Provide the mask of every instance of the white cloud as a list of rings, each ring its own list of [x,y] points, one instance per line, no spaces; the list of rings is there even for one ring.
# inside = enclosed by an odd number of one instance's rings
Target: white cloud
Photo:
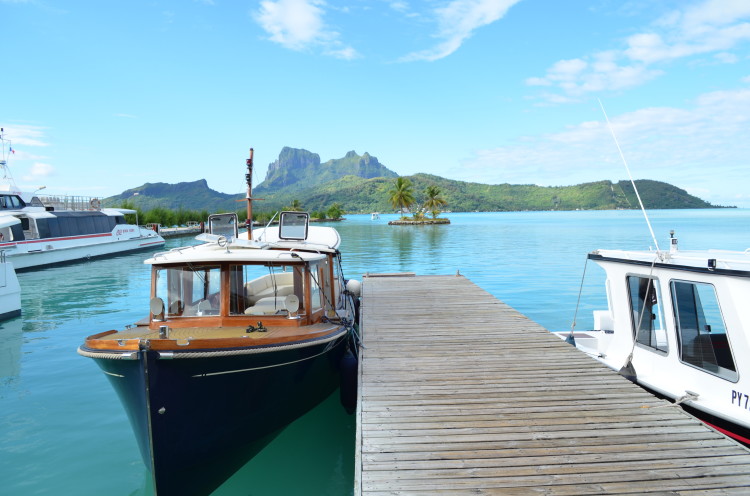
[[[324,12],[321,7],[324,3],[319,0],[284,0],[272,1],[268,0],[261,2],[260,10],[255,14],[255,19],[270,36],[270,40],[294,50],[299,50],[325,36],[323,29],[323,18]]]
[[[46,128],[40,126],[26,125],[19,125],[11,124],[1,126],[4,130],[3,136],[6,140],[10,140],[14,148],[19,146],[44,147],[50,145],[44,139],[44,133]]]
[[[350,47],[345,47],[338,49],[330,49],[325,51],[324,53],[333,57],[345,60],[351,60],[359,57],[359,53],[354,49]]]
[[[730,91],[718,91],[701,95],[688,110],[667,107],[642,109],[611,118],[612,126],[634,177],[670,182],[717,204],[735,204],[744,196],[745,206],[750,206],[750,197],[745,190],[750,181],[750,140],[746,139],[750,121],[750,88]],[[568,185],[605,179],[618,180],[628,177],[603,117],[601,120],[583,122],[557,133],[520,139],[516,143],[499,148],[477,151],[474,157],[463,161],[461,179],[486,183],[533,183],[541,185]]]
[[[510,8],[521,0],[454,0],[446,5],[436,8],[433,13],[435,19],[438,25],[438,31],[434,36],[440,41],[430,49],[411,53],[402,58],[402,61],[410,61],[419,60],[434,61],[448,56],[456,51],[473,33],[477,29],[492,23],[502,18]]]
[[[23,176],[22,179],[24,181],[36,181],[44,179],[54,174],[54,169],[52,165],[45,163],[36,162],[32,165],[30,170],[28,174]]]
[[[261,2],[259,10],[253,14],[255,21],[270,35],[269,39],[291,50],[300,51],[319,47],[325,55],[348,60],[360,56],[355,49],[344,45],[339,39],[339,33],[328,28],[324,21],[326,3],[322,0],[266,0]]]
[[[715,62],[724,63],[734,63],[739,59],[730,51],[742,43],[750,40],[750,4],[747,0],[707,0],[699,4],[686,7],[682,10],[676,10],[658,20],[648,29],[630,36],[623,41],[623,46],[618,50],[595,53],[574,59],[557,62],[548,69],[545,77],[529,77],[525,83],[530,86],[554,86],[569,97],[577,98],[589,93],[607,90],[618,90],[638,86],[664,73],[656,65],[688,57],[712,54]],[[567,67],[572,61],[577,61],[577,66]]]

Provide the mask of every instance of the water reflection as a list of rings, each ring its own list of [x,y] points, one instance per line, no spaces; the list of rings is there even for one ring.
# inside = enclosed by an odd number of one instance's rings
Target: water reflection
[[[21,317],[17,317],[8,321],[0,322],[0,384],[9,384],[13,378],[20,374],[20,369],[21,349],[23,341],[23,321]]]

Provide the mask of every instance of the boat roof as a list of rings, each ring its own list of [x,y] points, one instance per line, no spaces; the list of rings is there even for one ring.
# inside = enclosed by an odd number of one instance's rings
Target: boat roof
[[[281,239],[279,233],[279,227],[270,227],[253,229],[253,239],[260,242],[267,243],[277,248],[324,252],[329,253],[335,253],[340,245],[341,239],[339,234],[336,229],[330,227],[318,226],[309,226],[306,240],[295,240]],[[247,239],[247,233],[241,233],[240,237]]]
[[[9,227],[18,224],[22,223],[21,222],[18,218],[12,215],[0,215],[0,228]]]
[[[230,262],[239,263],[283,263],[306,262],[321,260],[327,257],[322,250],[316,251],[306,251],[294,248],[279,249],[275,244],[249,241],[245,239],[228,239],[218,236],[205,234],[195,238],[209,241],[203,244],[177,248],[164,252],[157,253],[143,263],[153,265],[195,263],[205,264]],[[211,240],[213,236],[217,240]]]
[[[702,250],[646,251],[642,250],[614,250],[600,249],[589,254],[589,259],[597,261],[607,261],[637,265],[653,265],[657,267],[696,271],[720,273],[726,275],[741,275],[746,277],[750,276],[750,249],[743,251],[715,250],[716,249]]]

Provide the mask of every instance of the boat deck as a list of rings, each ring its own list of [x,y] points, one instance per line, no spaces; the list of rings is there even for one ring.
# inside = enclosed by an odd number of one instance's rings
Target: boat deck
[[[361,360],[355,474],[355,495],[500,495],[539,494],[552,495],[617,494],[750,494],[750,451],[708,427],[666,401],[658,399],[563,341],[461,276],[394,276],[367,275],[363,281],[361,318],[364,347]]]

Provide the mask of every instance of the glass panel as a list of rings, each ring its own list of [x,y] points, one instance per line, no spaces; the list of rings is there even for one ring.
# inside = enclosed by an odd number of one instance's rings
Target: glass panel
[[[157,270],[156,289],[156,296],[162,299],[165,306],[167,317],[181,315],[184,307],[182,295],[182,286],[180,283],[182,272],[182,268],[171,268],[167,269],[161,269]]]
[[[321,275],[321,265],[316,263],[310,265],[311,282],[311,303],[313,312],[321,308],[322,306],[322,297],[321,284],[322,280]]]
[[[307,213],[299,212],[282,212],[280,217],[279,230],[279,239],[302,240],[307,239],[308,230],[309,216]]]
[[[231,267],[230,274],[230,315],[287,315],[287,297],[291,295],[297,295],[301,303],[302,299],[302,278],[298,276],[302,268],[293,266],[240,265]]]
[[[211,234],[222,235],[229,239],[237,238],[238,232],[238,223],[236,214],[217,214],[209,216],[209,231]]]
[[[667,353],[668,349],[666,335],[664,328],[658,288],[658,280],[650,278],[630,276],[627,278],[630,295],[632,322],[636,342],[646,347]]]
[[[714,288],[711,284],[676,281],[672,281],[671,285],[676,324],[680,341],[680,359],[684,362],[726,379],[736,381],[738,377],[719,304]]]
[[[218,315],[220,310],[221,272],[219,266],[193,266],[189,267],[175,267],[159,269],[157,275],[156,295],[164,301],[168,316],[195,316]]]

